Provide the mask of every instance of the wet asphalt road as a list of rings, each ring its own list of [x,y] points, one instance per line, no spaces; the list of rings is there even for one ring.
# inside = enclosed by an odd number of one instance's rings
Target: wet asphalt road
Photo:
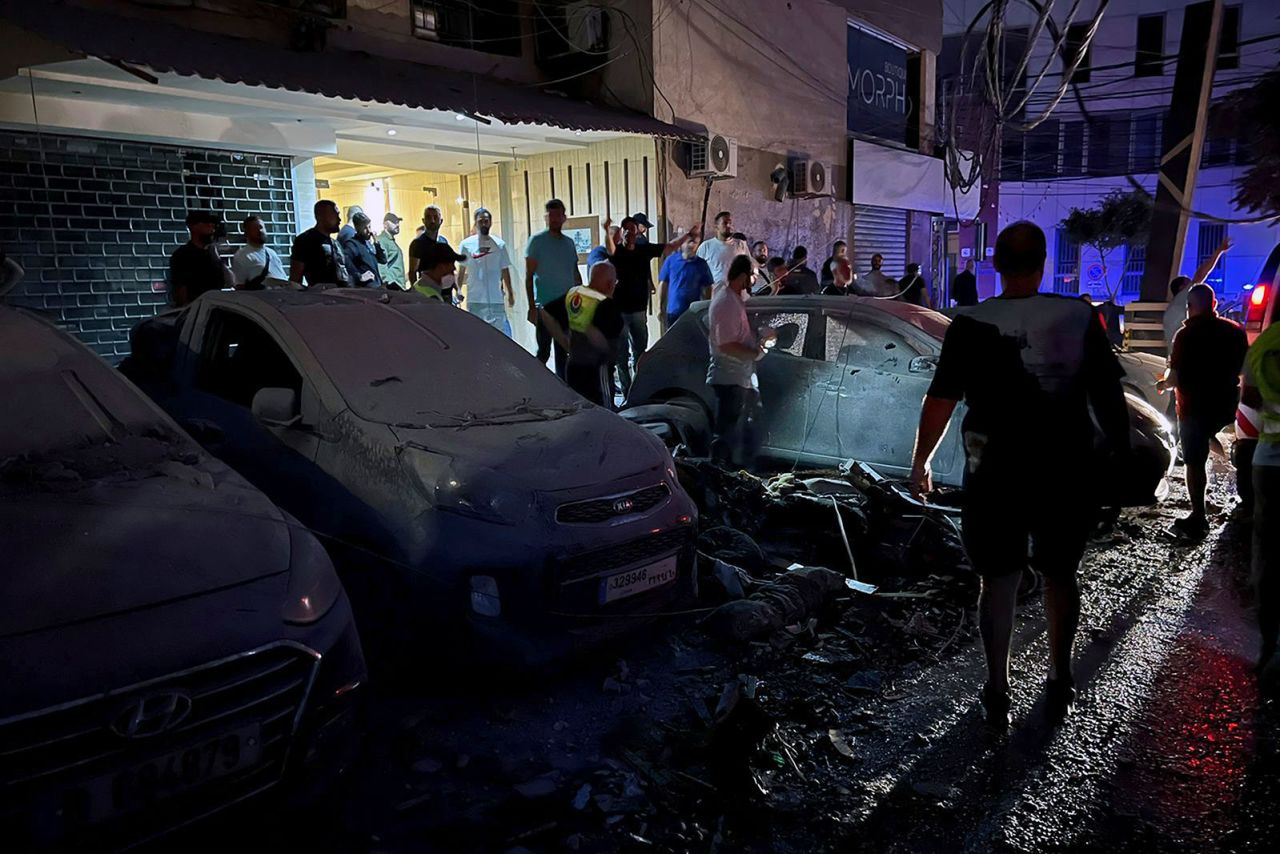
[[[976,638],[959,654],[922,672],[912,684],[897,686],[908,696],[882,708],[897,724],[861,745],[874,757],[863,766],[872,775],[858,783],[860,809],[849,817],[857,847],[875,850],[1041,851],[1046,850],[1272,850],[1280,793],[1274,742],[1275,722],[1252,671],[1258,639],[1248,607],[1246,526],[1227,522],[1197,547],[1175,544],[1162,533],[1177,504],[1135,515],[1128,541],[1094,551],[1084,575],[1085,614],[1076,656],[1080,698],[1075,715],[1055,730],[1042,720],[1041,692],[1046,656],[1043,623],[1033,606],[1025,607],[1015,643],[1014,725],[1006,737],[984,733],[970,697],[985,675]]]
[[[1023,600],[1015,639],[1013,728],[995,737],[980,722],[974,697],[986,674],[971,608],[941,655],[884,671],[883,687],[870,693],[830,692],[807,679],[799,652],[709,650],[688,627],[648,632],[620,666],[616,657],[578,663],[562,673],[512,681],[479,673],[478,688],[462,689],[425,678],[422,693],[381,692],[373,698],[363,755],[327,800],[269,816],[276,831],[258,831],[260,842],[321,850],[1041,851],[1271,851],[1280,825],[1280,760],[1275,737],[1278,714],[1252,670],[1257,638],[1247,588],[1247,527],[1219,517],[1210,536],[1197,546],[1174,542],[1166,527],[1186,507],[1176,497],[1159,507],[1126,513],[1114,536],[1092,548],[1083,577],[1084,613],[1076,658],[1081,693],[1076,713],[1056,730],[1043,722],[1040,697],[1045,665],[1044,623],[1036,596]],[[770,772],[769,796],[728,796],[681,752],[681,734],[706,726],[722,681],[746,669],[791,702],[762,702],[797,755]],[[264,818],[252,810],[223,819],[201,835],[204,841],[237,838]],[[838,756],[826,740],[832,723],[846,727],[851,756]],[[1233,503],[1222,480],[1212,500],[1227,508]]]

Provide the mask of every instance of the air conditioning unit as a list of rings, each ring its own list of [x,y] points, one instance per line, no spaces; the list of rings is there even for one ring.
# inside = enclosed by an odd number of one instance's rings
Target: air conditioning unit
[[[793,162],[791,180],[791,192],[793,196],[834,196],[833,178],[830,165],[816,160],[806,159],[800,159]]]
[[[723,177],[732,178],[737,176],[738,166],[738,144],[736,139],[716,134],[710,134],[704,139],[691,143],[689,177]]]

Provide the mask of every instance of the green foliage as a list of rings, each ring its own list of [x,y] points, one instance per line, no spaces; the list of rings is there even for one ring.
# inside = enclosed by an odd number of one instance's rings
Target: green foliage
[[[1114,189],[1092,209],[1073,208],[1061,225],[1076,242],[1091,246],[1102,256],[1121,246],[1145,242],[1149,232],[1152,214],[1152,199],[1148,194],[1139,190],[1123,191]]]
[[[1092,247],[1096,251],[1103,266],[1103,281],[1111,298],[1115,299],[1120,277],[1113,288],[1107,274],[1106,257],[1112,250],[1125,246],[1145,243],[1149,233],[1152,216],[1153,201],[1150,195],[1138,189],[1128,191],[1114,190],[1100,200],[1097,206],[1089,209],[1073,208],[1061,224],[1068,235],[1078,243]]]

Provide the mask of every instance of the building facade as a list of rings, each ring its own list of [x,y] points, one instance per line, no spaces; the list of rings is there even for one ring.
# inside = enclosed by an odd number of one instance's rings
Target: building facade
[[[1139,188],[1154,194],[1186,4],[1169,0],[1138,0],[1109,6],[1073,78],[1074,84],[1044,123],[1026,133],[1005,129],[997,168],[992,169],[997,228],[1023,218],[1042,226],[1050,244],[1045,289],[1125,302],[1137,300],[1144,267],[1145,245],[1122,246],[1101,257],[1092,247],[1076,245],[1061,226],[1073,208],[1092,208],[1111,191]],[[1211,120],[1194,194],[1187,207],[1193,212],[1179,269],[1188,276],[1227,237],[1235,244],[1209,278],[1226,306],[1240,302],[1278,238],[1269,224],[1232,222],[1251,218],[1232,203],[1235,182],[1249,163],[1249,151],[1234,138],[1216,134]],[[1215,102],[1274,68],[1280,39],[1274,4],[1259,0],[1225,3],[1211,94]],[[1064,59],[1050,56],[1051,40],[1042,36],[1031,51],[1028,75],[1034,75],[1048,62],[1047,82],[1027,104],[1027,116],[1039,115],[1062,78]],[[948,46],[952,55],[959,49],[960,31],[981,6],[967,1],[948,20]],[[1097,3],[1083,3],[1075,24],[1062,30],[1072,57]],[[1009,23],[1015,32],[1024,32],[1033,23],[1027,14]],[[987,294],[996,288],[993,274],[983,282]]]
[[[0,142],[11,157],[0,178],[0,245],[32,272],[9,300],[49,312],[110,359],[124,355],[131,324],[165,304],[167,256],[185,240],[184,212],[199,208],[221,213],[229,228],[229,251],[239,246],[239,221],[252,212],[264,216],[270,245],[286,254],[291,236],[312,223],[311,207],[319,197],[406,219],[398,241],[406,248],[427,204],[445,213],[444,235],[455,244],[470,232],[475,209],[486,207],[511,251],[518,303],[510,311],[518,341],[533,346],[523,295],[523,245],[542,225],[545,200],[563,198],[575,237],[587,247],[600,243],[599,222],[645,210],[664,239],[724,208],[734,210],[736,228],[784,253],[806,244],[817,265],[837,238],[850,242],[858,268],[880,251],[892,276],[911,260],[929,270],[938,257],[941,216],[952,200],[934,149],[933,69],[942,34],[941,9],[929,0],[894,3],[744,0],[618,0],[605,6],[568,0],[400,0],[211,0],[197,4],[134,3],[127,0],[53,0],[43,5],[0,0]],[[735,169],[697,169],[711,135],[734,141]],[[775,199],[774,169],[808,180],[807,162],[827,175],[824,187],[790,185]]]

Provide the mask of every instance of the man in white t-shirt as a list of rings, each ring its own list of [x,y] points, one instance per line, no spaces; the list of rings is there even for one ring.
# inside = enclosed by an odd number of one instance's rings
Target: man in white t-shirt
[[[279,254],[265,245],[265,236],[263,223],[260,217],[254,215],[246,218],[243,223],[243,231],[246,245],[237,251],[232,258],[231,267],[235,288],[240,289],[261,289],[268,284],[282,285],[288,283],[288,277]]]
[[[727,211],[721,211],[716,216],[714,222],[715,230],[714,235],[701,243],[697,251],[697,257],[704,259],[710,268],[714,284],[718,285],[727,281],[728,270],[735,257],[740,256],[751,257],[746,241],[732,237],[733,232],[731,213]],[[756,266],[753,259],[752,265],[754,273]]]
[[[504,242],[491,234],[492,216],[488,210],[481,206],[474,213],[475,233],[461,241],[458,252],[465,258],[459,264],[458,286],[465,287],[465,305],[469,311],[510,337],[511,329],[506,310],[515,303],[511,282],[509,254]]]

